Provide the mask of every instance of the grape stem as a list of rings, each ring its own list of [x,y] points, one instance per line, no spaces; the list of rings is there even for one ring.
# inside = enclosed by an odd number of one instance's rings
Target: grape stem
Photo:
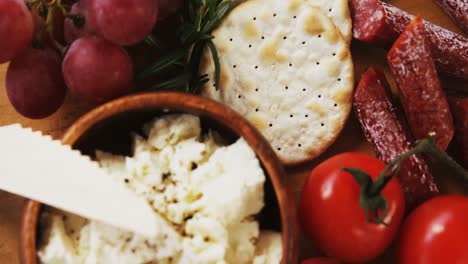
[[[56,3],[56,0],[53,0],[50,4],[49,9],[46,20],[46,29],[54,45],[61,54],[63,56],[65,53],[65,47],[56,40],[53,34],[54,27],[53,24],[53,12],[57,6],[53,6],[51,5]],[[61,0],[58,0],[57,4],[61,6]]]
[[[57,7],[61,11],[64,16],[67,17],[71,16],[62,3],[62,0],[51,0],[49,3],[45,0],[34,0],[27,3],[28,8],[31,9],[35,6],[39,4],[40,5],[47,6],[47,15],[45,21],[45,29],[51,40],[54,46],[61,54],[63,56],[67,48],[56,40],[53,34],[54,29],[53,22],[54,15],[54,11]],[[41,34],[38,34],[36,41],[39,45],[39,47],[43,47],[43,42],[41,38]]]

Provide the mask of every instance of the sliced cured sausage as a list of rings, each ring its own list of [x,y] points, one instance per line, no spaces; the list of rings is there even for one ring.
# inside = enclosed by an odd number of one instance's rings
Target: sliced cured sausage
[[[397,40],[387,55],[387,59],[400,91],[400,98],[411,130],[413,135],[416,139],[422,139],[427,137],[431,133],[435,133],[436,137],[436,143],[442,150],[446,150],[453,137],[454,133],[453,118],[446,98],[441,86],[431,54],[430,44],[425,35],[425,27],[421,18],[417,17],[410,23],[406,29]]]
[[[437,0],[437,2],[444,10],[454,21],[464,32],[468,34],[468,1],[466,0]]]
[[[455,122],[455,129],[456,127],[455,137],[460,154],[460,160],[463,166],[468,170],[468,98],[449,98],[449,102]]]
[[[353,19],[353,37],[361,41],[375,44],[387,48],[389,48],[398,37],[405,29],[414,16],[400,9],[378,0],[349,0],[350,8]],[[441,27],[426,21],[424,21],[427,36],[429,40],[437,69],[445,74],[468,80],[468,39],[460,35]]]
[[[370,68],[362,77],[354,95],[354,104],[355,110],[366,137],[372,144],[377,157],[385,163],[389,163],[398,156],[410,150],[413,144],[411,137],[404,125],[404,121],[399,116],[392,102],[388,84],[383,73],[376,69]],[[409,158],[404,162],[398,175],[404,191],[408,209],[414,208],[422,202],[438,194],[438,189],[424,159],[420,155]]]

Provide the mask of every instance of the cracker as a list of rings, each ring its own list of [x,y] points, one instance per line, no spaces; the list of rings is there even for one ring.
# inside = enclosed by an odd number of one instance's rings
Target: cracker
[[[202,60],[201,73],[208,73],[210,81],[202,87],[202,94],[230,106],[250,121],[269,141],[281,160],[288,165],[297,164],[317,157],[332,144],[344,126],[351,109],[351,99],[354,81],[352,61],[348,45],[330,19],[321,11],[302,0],[251,0],[236,7],[213,33],[221,62],[221,80],[218,91],[214,84],[214,67],[210,51],[206,49]]]
[[[348,0],[306,0],[313,6],[318,8],[324,12],[331,19],[342,35],[348,44],[352,41],[352,22],[349,9]],[[245,0],[234,0],[232,5],[236,6],[247,1]]]

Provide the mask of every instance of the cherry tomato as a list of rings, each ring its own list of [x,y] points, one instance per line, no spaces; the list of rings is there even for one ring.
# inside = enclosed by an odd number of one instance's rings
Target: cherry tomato
[[[362,263],[373,259],[381,254],[391,243],[400,225],[404,212],[404,196],[399,182],[395,177],[383,188],[382,195],[388,200],[388,213],[384,220],[387,225],[371,223],[366,220],[365,211],[360,205],[360,197],[361,187],[351,174],[342,170],[344,168],[356,168],[368,173],[374,181],[385,167],[384,163],[372,157],[357,153],[345,153],[333,157],[322,163],[313,170],[306,181],[300,200],[300,219],[305,232],[327,255],[348,263]]]
[[[423,264],[458,263],[468,263],[468,198],[461,196],[452,195],[448,196],[440,196],[428,201],[413,211],[404,223],[400,235],[397,246],[398,259],[400,264]]]
[[[319,257],[317,258],[313,258],[305,260],[302,261],[301,264],[339,264],[341,263],[337,260],[331,258],[323,257]]]

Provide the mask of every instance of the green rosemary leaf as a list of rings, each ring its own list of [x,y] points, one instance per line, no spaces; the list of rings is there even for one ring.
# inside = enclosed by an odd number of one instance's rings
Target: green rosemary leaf
[[[217,3],[218,5],[218,0],[208,0],[208,18],[210,18],[210,19],[214,17],[216,9]]]
[[[202,84],[206,83],[209,79],[208,76],[209,78],[208,74],[205,74],[198,76],[198,81],[201,85]]]
[[[149,88],[149,90],[179,90],[184,89],[187,85],[191,78],[191,74],[187,73],[184,73],[184,74],[177,76],[165,81],[161,82],[159,82]]]
[[[153,35],[155,34],[151,34],[147,36],[144,41],[148,46],[155,48],[156,51],[160,52],[165,50],[165,48],[163,44]]]
[[[196,75],[198,74],[198,70],[202,55],[204,47],[204,42],[200,42],[193,46],[193,48],[189,57],[189,61],[188,61],[187,65],[191,72],[192,72]]]
[[[144,71],[139,74],[138,73],[137,79],[141,80],[146,78],[152,75],[154,75],[168,68],[168,67],[173,65],[179,61],[185,56],[184,52],[178,51],[171,53],[161,58],[148,68]]]
[[[188,45],[192,43],[198,38],[199,34],[198,30],[195,28],[193,24],[187,23],[185,23],[181,25],[180,30],[178,33],[179,34],[179,38],[182,44],[184,45]]]
[[[188,20],[193,21],[195,20],[196,14],[195,3],[194,3],[191,1],[184,1],[188,3],[187,5],[188,15]]]
[[[218,53],[216,47],[212,40],[211,39],[207,41],[207,44],[210,49],[214,63],[215,67],[215,85],[216,89],[219,89],[220,79],[221,72],[221,68]]]
[[[230,11],[231,5],[232,0],[227,0],[218,5],[216,9],[216,13],[212,19],[207,23],[206,24],[203,29],[202,32],[206,33],[210,32],[219,24],[226,14]]]
[[[204,9],[205,10],[203,6],[200,6],[198,9],[198,10],[194,25],[196,27],[197,31],[200,31],[202,21],[204,13]]]
[[[194,79],[190,85],[191,87],[190,92],[195,93],[199,93],[200,87],[209,81],[208,75],[206,73],[205,75],[201,75]]]
[[[210,34],[200,34],[199,36],[199,40],[201,41],[210,40],[214,39],[214,36]]]
[[[175,61],[174,66],[180,68],[184,68],[185,66],[185,64],[181,62],[176,62]]]

